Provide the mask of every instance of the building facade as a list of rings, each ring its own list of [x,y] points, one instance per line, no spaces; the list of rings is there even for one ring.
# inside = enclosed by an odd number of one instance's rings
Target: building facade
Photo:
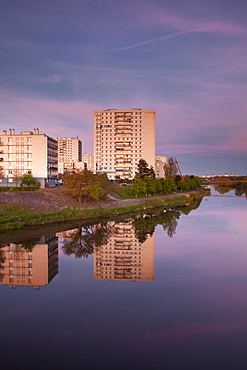
[[[63,173],[68,171],[74,168],[75,168],[74,163],[77,162],[81,162],[82,160],[82,142],[78,137],[72,138],[67,138],[63,137],[65,138],[57,139],[58,145],[58,169],[59,173]]]
[[[27,172],[31,172],[34,178],[40,182],[43,188],[47,182],[52,186],[54,185],[57,180],[58,171],[57,144],[56,140],[44,134],[40,134],[38,129],[34,129],[34,131],[21,131],[20,134],[16,134],[14,129],[9,129],[8,131],[4,130],[0,136],[0,166],[4,172],[4,177],[0,179],[2,186],[13,186],[14,178],[18,175],[20,176]]]
[[[155,110],[145,110],[139,109],[125,110],[107,109],[109,110],[97,111],[94,112],[94,172],[107,173],[109,180],[114,180],[118,178],[130,180],[134,178],[138,163],[140,159],[145,159],[149,166],[155,168],[156,122],[156,114]]]
[[[94,170],[94,158],[93,154],[83,154],[82,157],[82,161],[84,164],[84,168],[86,168],[88,170],[93,172]]]
[[[161,178],[165,177],[164,165],[167,163],[167,157],[163,155],[159,155],[155,157],[155,170],[156,178]]]

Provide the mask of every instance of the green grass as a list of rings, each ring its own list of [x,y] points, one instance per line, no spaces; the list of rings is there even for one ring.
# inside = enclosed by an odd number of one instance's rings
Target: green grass
[[[84,219],[108,218],[115,216],[138,212],[149,209],[167,206],[180,206],[185,205],[203,197],[204,194],[191,193],[189,198],[187,197],[177,197],[169,200],[153,199],[149,199],[147,198],[144,204],[140,204],[123,207],[100,208],[94,209],[87,209],[79,210],[71,207],[55,212],[34,214],[22,209],[19,205],[14,204],[6,206],[2,205],[2,209],[0,211],[0,230],[6,230],[22,228],[26,226],[42,225],[52,223]]]
[[[130,193],[130,187],[126,186],[122,186],[124,187],[117,187],[116,186],[115,191],[118,193],[125,199],[134,199],[135,197],[135,195]]]

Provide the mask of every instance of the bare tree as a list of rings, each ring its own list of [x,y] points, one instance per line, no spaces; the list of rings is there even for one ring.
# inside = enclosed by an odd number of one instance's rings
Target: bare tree
[[[1,179],[2,181],[5,176],[5,172],[2,166],[0,166],[0,181]]]
[[[17,188],[18,184],[19,186],[20,180],[22,175],[20,170],[16,168],[15,168],[12,173],[12,177],[14,182]]]

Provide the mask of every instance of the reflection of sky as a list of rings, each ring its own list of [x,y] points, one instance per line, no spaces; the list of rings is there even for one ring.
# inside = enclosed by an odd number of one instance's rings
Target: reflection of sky
[[[1,311],[4,319],[1,324],[0,340],[3,364],[10,349],[16,353],[16,358],[29,360],[35,370],[43,367],[45,362],[55,363],[58,368],[74,368],[102,368],[107,364],[120,368],[141,369],[150,368],[185,369],[245,369],[247,333],[246,315],[247,309],[247,266],[246,229],[243,224],[247,218],[246,198],[221,198],[209,197],[207,202],[204,198],[200,207],[189,214],[180,217],[175,235],[171,238],[167,237],[161,226],[156,227],[155,242],[155,282],[137,282],[93,280],[93,255],[86,259],[77,259],[65,256],[59,260],[59,273],[47,287],[37,292],[31,289],[21,288],[14,291],[2,286],[0,290],[2,296]],[[14,362],[13,356],[7,361]],[[28,342],[28,351],[24,351]],[[43,353],[42,357],[37,355]]]

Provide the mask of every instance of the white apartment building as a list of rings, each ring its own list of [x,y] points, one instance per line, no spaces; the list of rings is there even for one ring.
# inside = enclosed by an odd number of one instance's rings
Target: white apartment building
[[[70,169],[75,167],[74,163],[77,162],[81,162],[82,160],[82,141],[77,138],[79,137],[71,138],[66,138],[64,137],[60,139],[57,139],[58,145],[58,169],[59,173],[63,173]]]
[[[164,165],[167,163],[167,157],[163,155],[159,155],[155,157],[155,170],[156,178],[161,178],[165,177]]]
[[[131,110],[121,110],[111,109],[94,112],[94,172],[107,173],[109,179],[114,180],[118,177],[125,179],[133,179],[137,170],[137,165],[140,159],[145,159],[149,166],[155,167],[155,160],[156,110],[144,110],[135,108]]]
[[[29,171],[32,173],[33,177],[41,183],[41,187],[45,187],[46,182],[53,186],[57,180],[58,171],[57,164],[57,141],[54,139],[44,134],[40,134],[38,129],[34,129],[34,131],[21,131],[18,135],[13,128],[8,130],[4,130],[0,136],[0,165],[4,172],[4,178],[0,179],[0,185],[5,186],[13,186],[13,178],[17,172],[20,176],[21,175]]]

